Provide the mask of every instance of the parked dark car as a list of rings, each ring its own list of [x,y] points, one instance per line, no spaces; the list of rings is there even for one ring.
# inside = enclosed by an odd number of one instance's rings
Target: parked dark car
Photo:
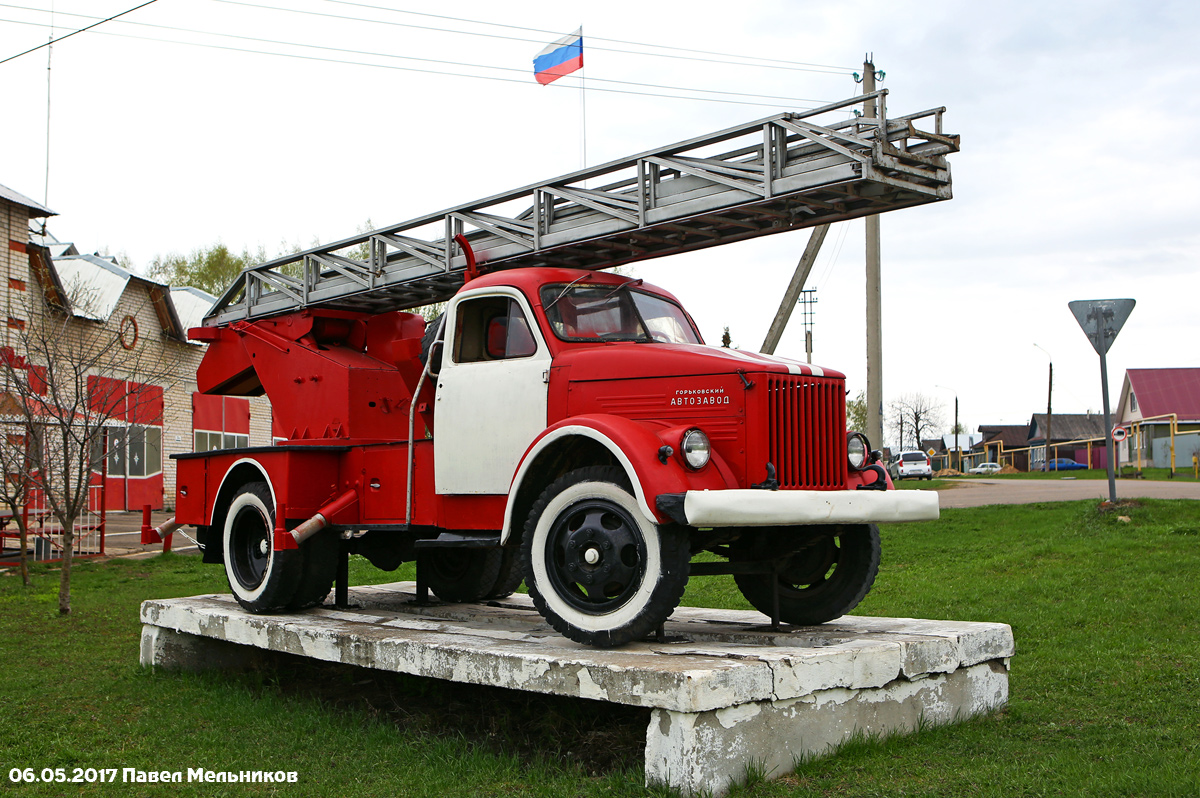
[[[1077,462],[1068,458],[1057,458],[1049,461],[1049,470],[1056,471],[1085,470],[1089,466]],[[1042,462],[1038,464],[1038,470],[1047,471],[1046,463]]]

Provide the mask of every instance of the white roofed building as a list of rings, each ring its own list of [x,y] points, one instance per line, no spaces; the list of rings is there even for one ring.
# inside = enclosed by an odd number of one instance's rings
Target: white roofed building
[[[17,348],[21,331],[47,313],[66,314],[68,333],[83,340],[114,336],[124,350],[137,352],[145,363],[154,363],[152,384],[142,384],[134,374],[116,388],[119,396],[151,397],[114,414],[108,429],[109,450],[104,504],[110,510],[139,510],[148,503],[154,510],[174,507],[175,471],[170,455],[198,450],[265,445],[271,443],[271,409],[266,399],[198,395],[195,377],[205,346],[187,340],[187,330],[198,325],[216,298],[196,288],[167,286],[125,269],[112,258],[96,254],[81,254],[75,245],[29,229],[30,220],[55,215],[49,209],[0,184],[0,222],[7,239],[0,261],[0,298],[8,315],[1,345]],[[115,373],[95,379],[115,382]]]

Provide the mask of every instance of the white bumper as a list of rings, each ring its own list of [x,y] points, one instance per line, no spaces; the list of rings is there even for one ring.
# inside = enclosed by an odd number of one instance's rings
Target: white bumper
[[[770,526],[851,523],[886,523],[931,520],[939,518],[939,496],[933,491],[887,491],[859,490],[831,491],[730,489],[714,491],[688,491],[684,496],[683,509],[688,524],[695,527]]]

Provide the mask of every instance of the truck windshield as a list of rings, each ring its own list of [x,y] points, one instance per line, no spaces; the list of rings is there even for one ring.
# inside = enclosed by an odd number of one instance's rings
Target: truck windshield
[[[563,341],[612,341],[616,340],[673,343],[700,343],[699,337],[681,308],[664,298],[629,287],[631,282],[618,286],[548,285],[541,288],[541,298],[552,332]]]

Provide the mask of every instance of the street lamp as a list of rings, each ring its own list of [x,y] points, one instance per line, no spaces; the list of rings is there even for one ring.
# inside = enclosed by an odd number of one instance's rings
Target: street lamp
[[[1049,369],[1047,411],[1045,438],[1046,445],[1045,450],[1046,451],[1044,463],[1047,471],[1050,469],[1050,455],[1052,419],[1052,400],[1053,370],[1052,357],[1049,352],[1039,345],[1035,343],[1033,345],[1045,353],[1049,359]],[[1090,469],[1091,465],[1089,462],[1088,466]]]
[[[958,466],[957,470],[961,472],[961,468],[962,462],[960,437],[958,417],[959,417],[959,406],[957,393],[956,389],[950,388],[946,386],[936,385],[934,386],[945,390],[949,390],[955,394],[955,404],[954,425],[952,429],[952,433],[955,437],[955,448],[958,454]]]

